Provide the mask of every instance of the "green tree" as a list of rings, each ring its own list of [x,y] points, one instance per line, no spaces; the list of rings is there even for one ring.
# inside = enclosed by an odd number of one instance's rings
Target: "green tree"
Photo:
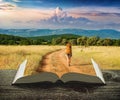
[[[21,40],[20,43],[20,45],[29,45],[31,43],[27,40]]]
[[[53,38],[51,43],[53,44],[51,45],[56,45],[57,43],[56,44],[56,40],[57,39]]]
[[[61,44],[64,45],[66,44],[67,40],[68,39],[62,39],[62,40]]]
[[[99,37],[93,36],[94,37],[89,37],[87,40],[87,45],[93,45],[91,46],[96,45],[97,45],[97,41],[99,40]]]
[[[96,44],[98,46],[103,46],[103,39],[99,39]]]
[[[52,39],[52,43],[53,45],[57,45],[62,43],[62,38],[60,37],[56,38],[54,38]]]
[[[16,44],[14,40],[9,40],[8,43],[8,45],[15,45]]]
[[[69,42],[73,45],[77,45],[77,40],[75,39],[70,39]]]
[[[87,45],[87,37],[83,36],[82,35],[80,45]]]
[[[104,39],[103,41],[103,45],[106,46],[111,46],[112,44],[112,43],[111,39]]]
[[[77,39],[77,45],[80,45],[82,40],[82,38],[80,37],[78,38]]]

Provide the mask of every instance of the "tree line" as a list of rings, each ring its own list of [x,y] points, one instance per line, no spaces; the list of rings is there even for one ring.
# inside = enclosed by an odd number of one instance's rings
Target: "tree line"
[[[76,36],[72,35],[74,36],[70,35],[72,36],[66,35],[67,36],[63,35],[65,36],[60,35],[57,37],[52,36],[53,38],[49,40],[50,39],[40,38],[35,38],[37,39],[33,38],[35,39],[29,38],[16,36],[8,35],[0,34],[0,45],[65,45],[67,41],[68,42],[71,42],[72,45],[90,46],[120,46],[120,39],[115,39],[105,38],[105,39],[95,36],[90,37],[82,36]],[[50,37],[49,35],[48,37]]]

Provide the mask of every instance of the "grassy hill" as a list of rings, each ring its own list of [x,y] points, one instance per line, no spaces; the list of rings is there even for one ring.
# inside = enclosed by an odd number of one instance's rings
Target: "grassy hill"
[[[10,35],[0,34],[0,44],[9,45],[13,45],[22,44],[23,41],[29,41],[30,39],[23,37]]]

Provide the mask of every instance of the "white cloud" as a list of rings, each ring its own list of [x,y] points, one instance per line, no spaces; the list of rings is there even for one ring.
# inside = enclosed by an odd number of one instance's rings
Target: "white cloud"
[[[21,0],[13,0],[11,1],[17,2],[21,2]]]
[[[57,7],[54,12],[52,16],[45,20],[42,20],[42,22],[48,22],[52,24],[57,24],[55,23],[64,24],[71,24],[82,23],[87,24],[85,23],[92,22],[90,20],[84,17],[80,17],[76,18],[72,16],[68,15],[68,13],[67,12],[62,10],[62,8],[58,7]]]
[[[10,28],[81,28],[92,29],[109,28],[113,27],[113,29],[119,29],[120,25],[119,21],[120,17],[113,16],[110,14],[95,11],[97,12],[92,12],[92,9],[73,9],[66,9],[65,12],[62,8],[58,7],[57,8],[53,10],[54,9],[39,9],[31,8],[33,9],[28,8],[24,8],[16,7],[16,6],[11,4],[7,5],[6,6],[4,2],[4,6],[3,4],[0,4],[0,9],[7,8],[7,9],[10,7],[15,10],[12,10],[0,11],[0,29],[1,27]],[[75,15],[79,14],[78,15],[78,16]]]
[[[0,6],[0,10],[12,10],[17,7],[16,6],[16,5],[9,3],[1,3]]]
[[[43,20],[38,20],[37,22],[38,26],[46,28],[82,28],[86,29],[84,28],[91,29],[96,29],[109,28],[113,27],[113,29],[118,29],[118,28],[120,24],[114,23],[113,25],[113,23],[115,19],[112,16],[113,20],[112,20],[111,19],[111,17],[107,16],[106,20],[107,19],[109,20],[105,21],[104,22],[104,17],[106,17],[105,14],[107,13],[101,13],[97,15],[99,16],[93,15],[96,17],[100,16],[98,15],[103,15],[105,16],[101,16],[102,21],[101,19],[101,21],[97,20],[94,20],[94,17],[92,21],[92,18],[91,20],[89,16],[88,19],[86,16],[91,15],[91,13],[87,13],[85,14],[87,15],[82,17],[82,16],[75,17],[77,16],[73,15],[74,16],[70,15],[70,12],[66,11],[65,12],[62,8],[58,7],[57,7],[54,11],[52,15],[48,18]],[[31,21],[31,23],[35,23],[33,22]],[[111,20],[111,21],[110,23],[110,19]]]
[[[74,8],[70,8],[65,10],[67,11],[69,16],[73,16],[77,18],[80,17],[84,17],[89,19],[92,20],[100,22],[108,22],[112,21],[110,22],[120,23],[120,9],[117,7],[78,7]]]
[[[61,9],[63,8],[58,7],[55,9],[54,16],[60,17],[63,18],[61,17],[66,17],[67,15],[67,13],[66,12]]]
[[[119,12],[120,14],[120,8],[118,7],[74,7],[76,8],[72,8],[66,9],[66,10],[71,13],[72,12],[79,13],[77,12],[82,13],[86,13],[84,12],[88,13],[93,12],[98,12],[111,13],[118,13]]]

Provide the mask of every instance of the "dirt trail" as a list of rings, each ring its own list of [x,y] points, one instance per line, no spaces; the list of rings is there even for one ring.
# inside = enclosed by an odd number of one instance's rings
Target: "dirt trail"
[[[64,74],[70,72],[82,73],[84,74],[95,75],[95,72],[92,66],[92,64],[88,65],[78,65],[76,66],[71,60],[71,66],[67,66],[66,59],[65,55],[64,50],[59,50],[48,54],[44,56],[41,62],[41,64],[37,71],[40,72],[51,72],[55,73],[60,77]]]

